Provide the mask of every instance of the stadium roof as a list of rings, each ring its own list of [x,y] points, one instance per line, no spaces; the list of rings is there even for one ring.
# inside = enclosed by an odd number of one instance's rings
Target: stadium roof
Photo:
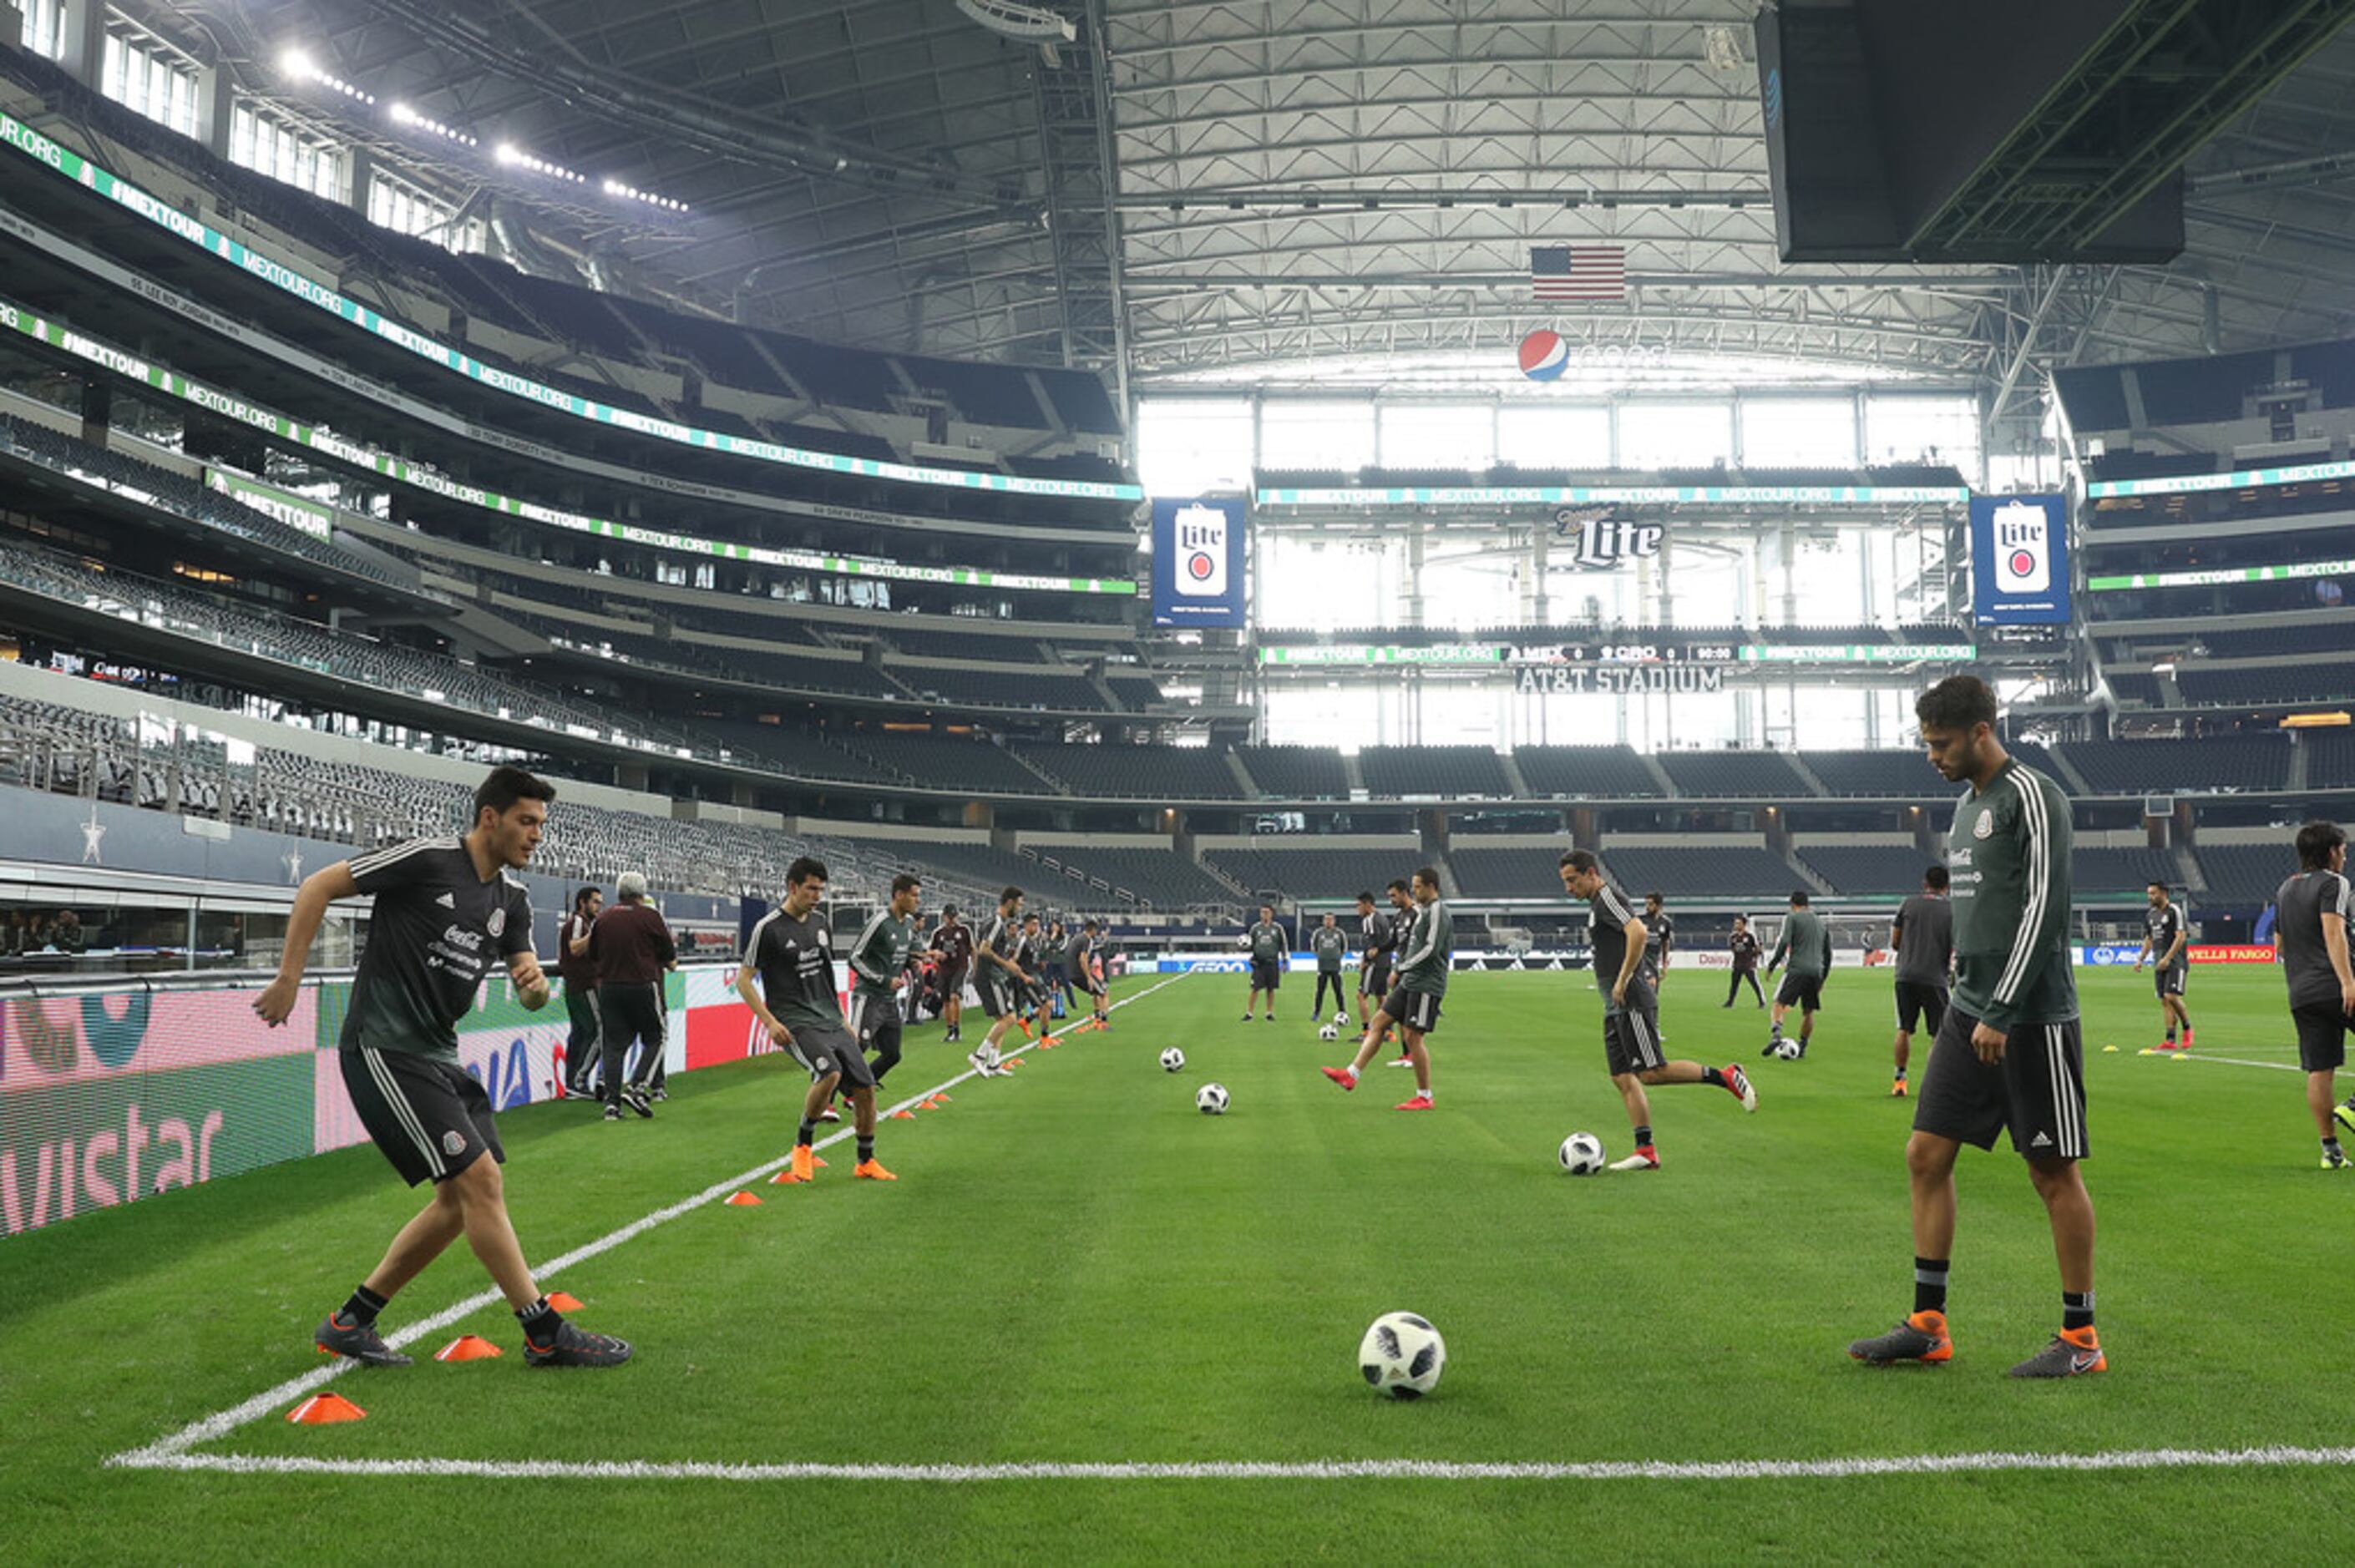
[[[1058,0],[1050,7],[1000,0],[286,0],[227,7],[195,0],[127,0],[126,7],[202,58],[227,62],[243,88],[334,121],[370,112],[291,79],[277,64],[291,45],[373,95],[572,169],[687,203],[686,218],[591,199],[445,143],[369,130],[381,156],[477,203],[518,203],[556,247],[588,256],[618,285],[847,343],[1044,363],[1114,361],[1141,381],[1316,361],[1426,363],[1434,355],[1509,366],[1510,345],[1539,324],[1587,343],[1663,346],[1678,355],[1838,363],[1854,374],[2027,386],[2041,364],[2179,354],[2355,334],[2355,34],[2336,37],[2193,158],[2187,254],[2168,268],[1787,266],[1776,260],[1747,0]],[[1539,306],[1528,285],[1533,244],[1624,246],[1630,286],[1624,305]],[[1077,42],[1009,38],[1045,8],[1075,23]]]

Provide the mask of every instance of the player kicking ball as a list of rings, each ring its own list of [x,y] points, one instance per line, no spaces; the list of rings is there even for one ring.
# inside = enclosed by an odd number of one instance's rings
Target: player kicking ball
[[[1417,1079],[1418,1093],[1394,1108],[1404,1112],[1435,1109],[1424,1037],[1436,1027],[1452,959],[1453,917],[1441,897],[1438,872],[1426,866],[1412,874],[1411,898],[1416,907],[1411,929],[1402,945],[1398,984],[1369,1022],[1354,1059],[1347,1068],[1322,1067],[1325,1075],[1346,1090],[1355,1090],[1360,1073],[1392,1023],[1399,1027]]]
[[[818,906],[829,879],[826,866],[814,858],[802,855],[789,865],[784,900],[753,927],[738,972],[737,991],[772,1041],[793,1057],[810,1075],[791,1161],[791,1174],[803,1182],[815,1180],[814,1128],[840,1087],[852,1101],[858,1157],[853,1177],[865,1180],[897,1181],[875,1158],[875,1074],[845,1019],[836,987],[831,930]]]
[[[1573,849],[1561,854],[1557,864],[1565,890],[1591,905],[1590,945],[1598,982],[1609,976],[1604,1020],[1606,1065],[1629,1115],[1636,1152],[1608,1167],[1614,1171],[1657,1171],[1661,1166],[1655,1144],[1646,1086],[1700,1084],[1723,1088],[1740,1101],[1745,1112],[1755,1112],[1758,1101],[1755,1089],[1737,1065],[1710,1068],[1690,1060],[1668,1061],[1658,1040],[1657,995],[1649,982],[1648,933],[1624,893],[1609,882],[1593,852]]]
[[[252,1004],[269,1028],[282,1025],[296,1003],[307,955],[329,904],[353,896],[373,896],[369,934],[352,988],[337,1052],[343,1080],[364,1129],[410,1187],[431,1181],[433,1198],[399,1233],[375,1269],[314,1333],[319,1350],[373,1366],[408,1366],[412,1359],[389,1348],[375,1326],[392,1298],[463,1234],[522,1326],[527,1365],[611,1367],[630,1360],[628,1342],[580,1330],[549,1305],[527,1264],[505,1205],[502,1167],[506,1159],[486,1091],[460,1066],[454,1024],[470,1010],[495,956],[502,960],[521,1001],[536,1011],[550,993],[532,948],[532,914],[527,892],[506,874],[526,864],[540,840],[554,789],[519,768],[501,766],[475,791],[474,825],[464,836],[422,839],[336,863],[304,880],[290,914],[279,973]]]

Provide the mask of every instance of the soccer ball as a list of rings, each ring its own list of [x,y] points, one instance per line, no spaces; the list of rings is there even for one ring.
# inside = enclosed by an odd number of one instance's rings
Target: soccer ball
[[[1181,1049],[1173,1046],[1164,1050],[1160,1054],[1159,1061],[1164,1070],[1173,1074],[1182,1070],[1187,1060]]]
[[[1367,1383],[1390,1398],[1404,1400],[1416,1399],[1433,1391],[1444,1369],[1445,1352],[1441,1335],[1428,1320],[1412,1313],[1392,1312],[1377,1319],[1365,1333],[1359,1351],[1359,1369]]]
[[[1348,1026],[1349,1020],[1345,1010],[1337,1012],[1333,1021],[1334,1024],[1337,1028]]]
[[[1599,1138],[1591,1133],[1582,1131],[1572,1135],[1561,1145],[1558,1154],[1561,1165],[1567,1173],[1579,1176],[1593,1174],[1601,1171],[1604,1164],[1604,1148]]]
[[[1802,1046],[1797,1040],[1786,1037],[1776,1044],[1775,1054],[1778,1059],[1788,1062],[1800,1059]]]
[[[1320,1041],[1330,1043],[1337,1040],[1339,1036],[1339,1029],[1336,1024],[1328,1023],[1319,1028],[1318,1034]]]
[[[1198,1092],[1196,1101],[1199,1109],[1206,1116],[1217,1116],[1224,1114],[1230,1103],[1229,1093],[1223,1086],[1213,1083],[1203,1086]]]

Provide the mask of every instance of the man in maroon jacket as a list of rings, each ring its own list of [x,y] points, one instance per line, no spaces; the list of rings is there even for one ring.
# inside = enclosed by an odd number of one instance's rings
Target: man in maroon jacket
[[[646,900],[646,882],[643,873],[624,872],[617,882],[618,905],[599,916],[591,929],[587,954],[597,964],[599,1010],[602,1019],[602,1075],[606,1121],[620,1121],[624,1104],[641,1118],[654,1116],[649,1091],[660,1096],[666,1029],[662,995],[663,976],[676,967],[677,947],[663,917]],[[624,1080],[625,1060],[632,1043],[643,1043],[636,1077]]]

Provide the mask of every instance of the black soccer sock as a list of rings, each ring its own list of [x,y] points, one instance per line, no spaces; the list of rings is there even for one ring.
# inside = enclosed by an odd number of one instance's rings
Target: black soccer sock
[[[1945,1309],[1948,1286],[1949,1260],[1932,1260],[1917,1256],[1914,1261],[1915,1274],[1914,1312],[1934,1311],[1943,1313]]]
[[[864,1164],[873,1161],[875,1139],[872,1134],[859,1136],[856,1139],[858,1163]]]
[[[2326,1151],[2339,1151],[2343,1152],[2339,1138],[2335,1135],[2322,1137],[2320,1141],[2322,1149]]]
[[[2077,1293],[2063,1291],[2063,1328],[2070,1330],[2091,1328],[2094,1321],[2094,1293],[2091,1291]]]
[[[1701,1082],[1709,1086],[1725,1086],[1726,1081],[1721,1069],[1714,1067],[1704,1067]]]
[[[1653,1145],[1653,1131],[1650,1126],[1645,1125],[1634,1128],[1634,1140],[1638,1149],[1648,1148]]]
[[[561,1315],[542,1296],[530,1308],[516,1310],[516,1315],[528,1340],[534,1344],[546,1345],[551,1343],[562,1322]]]
[[[369,1327],[389,1304],[388,1299],[378,1296],[363,1284],[356,1289],[342,1309],[340,1316],[360,1327]]]
[[[799,1123],[797,1138],[797,1144],[805,1147],[813,1145],[815,1124],[814,1120],[805,1118]]]

